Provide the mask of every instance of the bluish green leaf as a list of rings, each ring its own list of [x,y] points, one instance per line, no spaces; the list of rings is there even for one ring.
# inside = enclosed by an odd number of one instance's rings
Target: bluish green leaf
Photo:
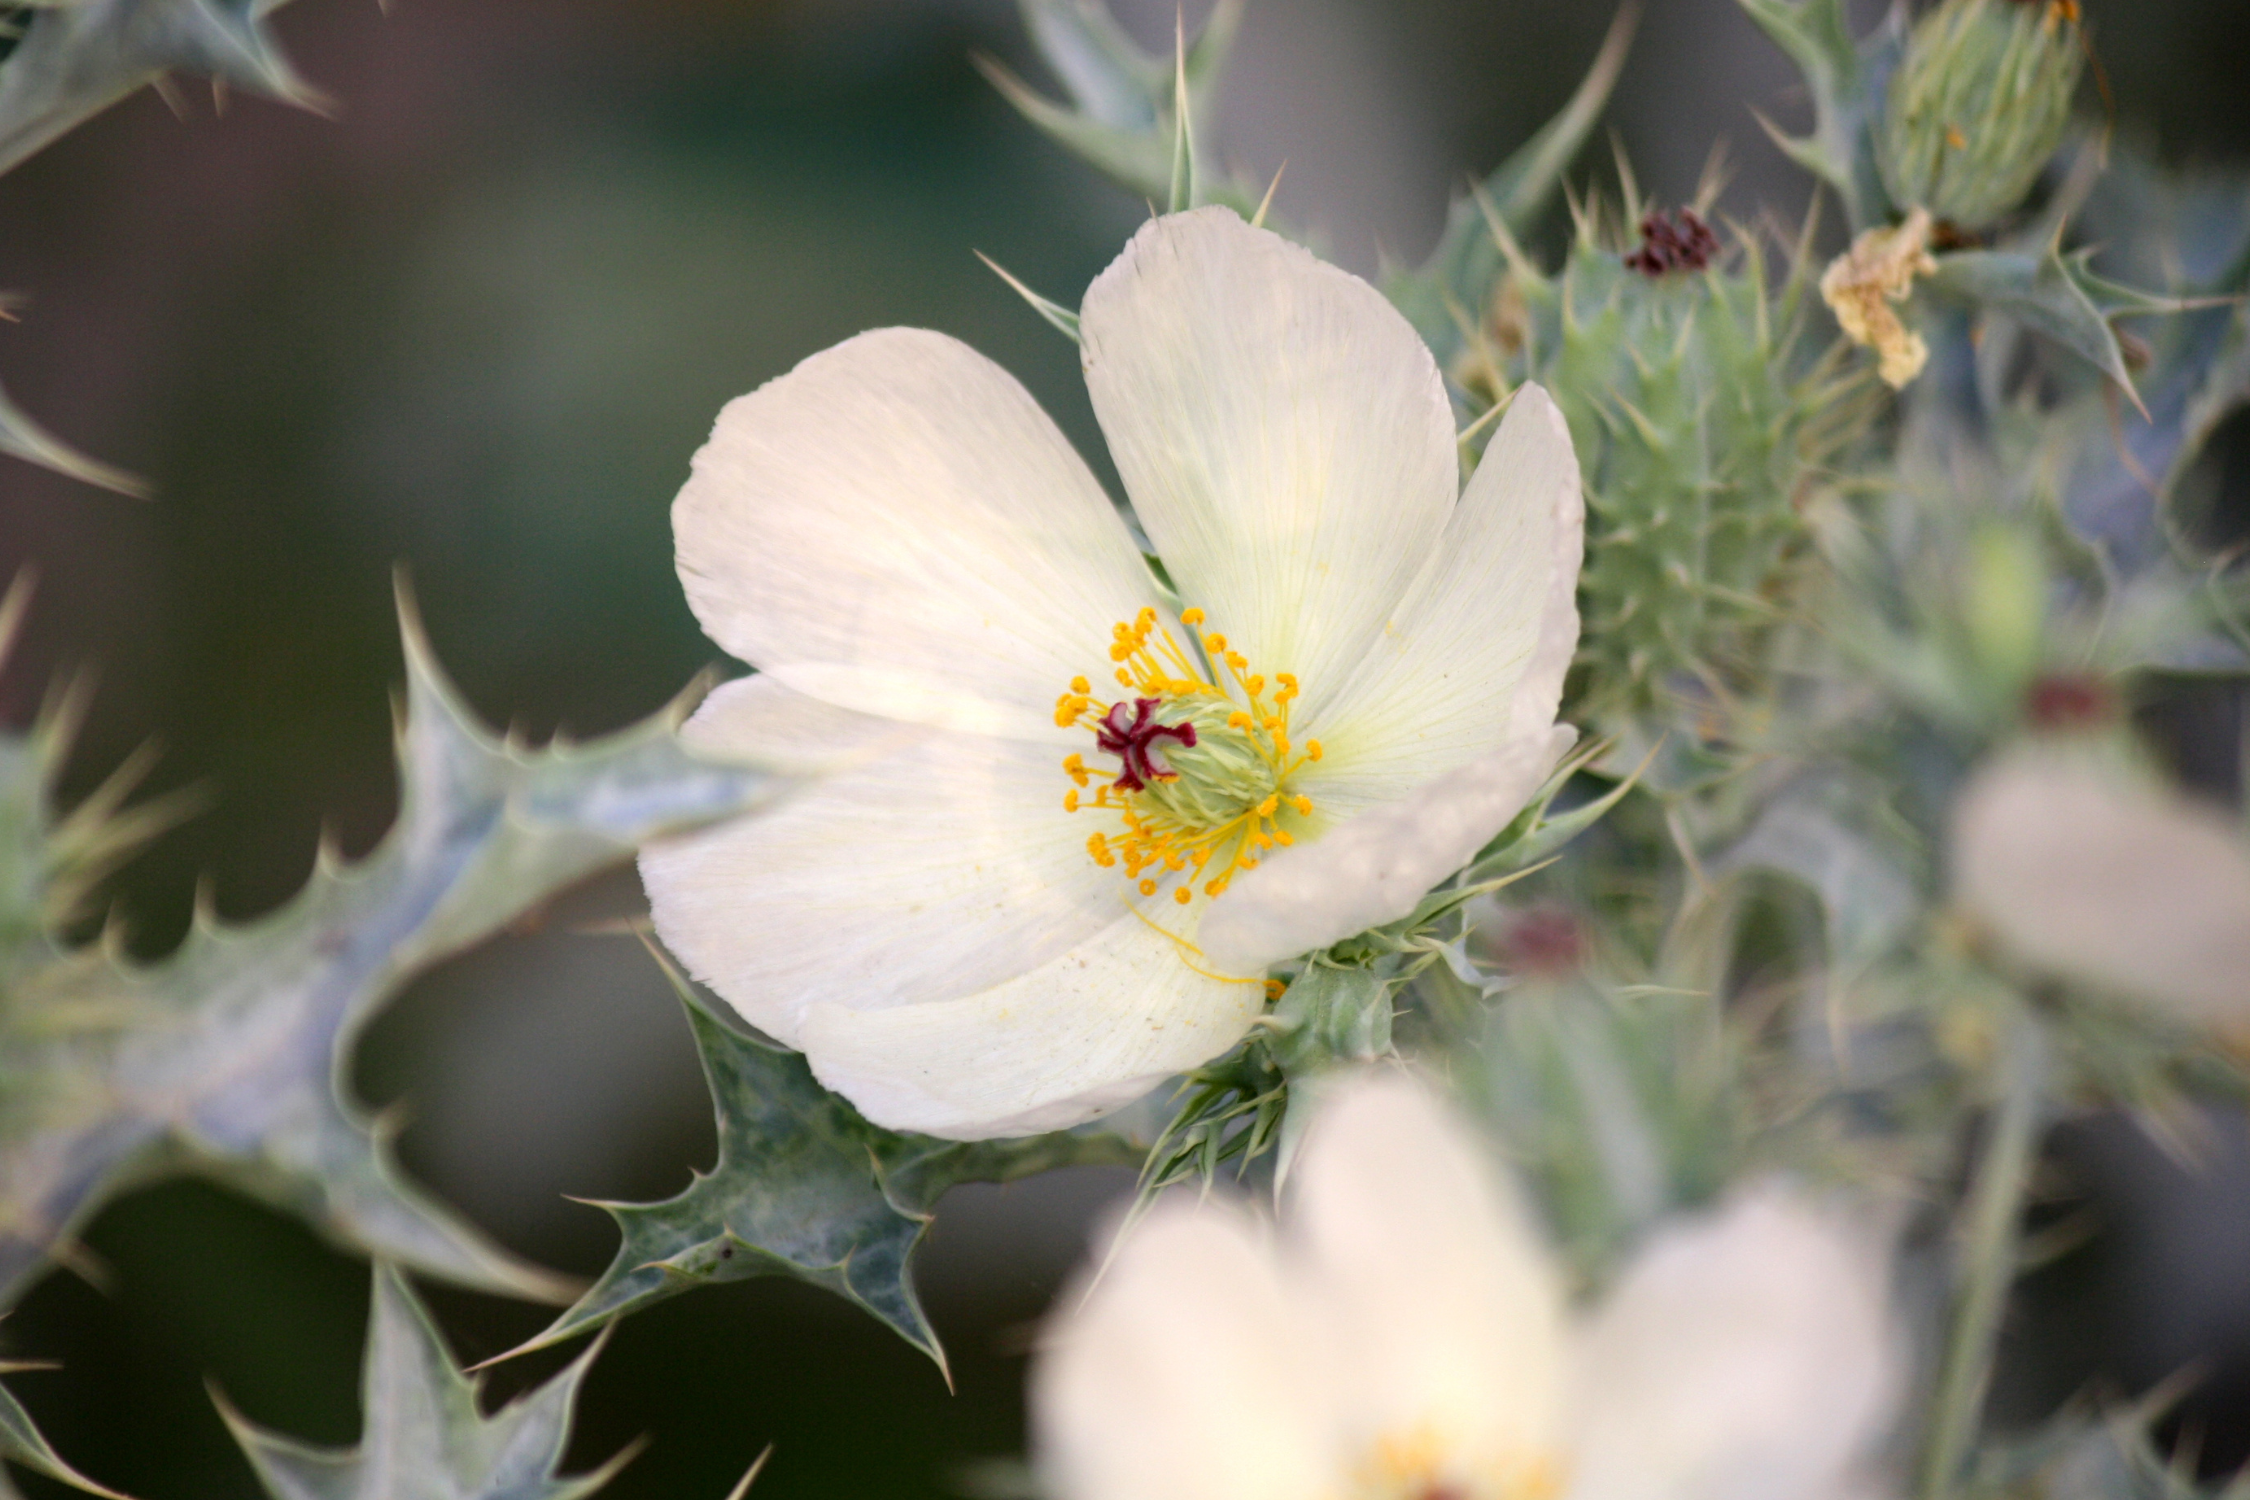
[[[19,1402],[4,1387],[0,1387],[0,1459],[108,1500],[130,1500],[126,1496],[93,1480],[69,1465],[55,1453]],[[0,1498],[13,1500],[17,1492],[6,1476],[4,1464],[0,1464]],[[36,1366],[0,1362],[0,1376]]]
[[[1888,80],[1904,52],[1904,30],[1896,10],[1865,40],[1852,37],[1845,0],[1738,0],[1745,12],[1791,57],[1802,73],[1815,108],[1813,132],[1803,137],[1789,136],[1767,122],[1768,132],[1792,158],[1838,193],[1855,233],[1885,221],[1891,208],[1877,165],[1875,144]]]
[[[220,1402],[222,1414],[273,1500],[573,1500],[600,1491],[638,1449],[629,1447],[590,1474],[559,1478],[579,1386],[600,1348],[599,1342],[548,1382],[486,1417],[479,1407],[479,1382],[460,1371],[429,1316],[395,1267],[379,1263],[376,1269],[362,1380],[363,1429],[359,1444],[345,1449],[310,1446],[260,1428]]]
[[[1982,310],[2007,315],[2057,342],[2125,390],[2138,406],[2139,396],[2112,320],[2134,314],[2182,312],[2196,305],[2190,301],[2145,293],[2104,280],[2087,269],[2085,252],[2067,257],[2051,247],[2043,253],[1996,250],[1961,251],[1942,256],[1927,283],[1936,292],[1965,301]]]
[[[622,1241],[613,1262],[587,1293],[525,1349],[544,1348],[699,1285],[779,1275],[820,1285],[856,1303],[944,1366],[944,1357],[911,1283],[911,1260],[939,1197],[955,1183],[1004,1181],[1057,1167],[1087,1163],[1138,1165],[1142,1153],[1113,1135],[1066,1133],[1023,1139],[963,1143],[888,1131],[867,1122],[848,1103],[819,1084],[802,1056],[740,1032],[675,975],[714,1101],[718,1135],[717,1162],[677,1197],[651,1204],[601,1203],[619,1225]]]
[[[87,119],[168,72],[178,70],[207,75],[245,89],[309,108],[324,108],[324,100],[294,74],[263,21],[278,0],[75,0],[69,4],[35,8],[19,21],[21,37],[0,64],[0,173],[8,170]]]
[[[1444,361],[1450,357],[1461,341],[1453,311],[1481,308],[1506,259],[1486,214],[1488,209],[1513,236],[1526,235],[1557,196],[1563,176],[1604,111],[1638,25],[1638,3],[1621,5],[1594,61],[1563,109],[1485,179],[1476,192],[1458,197],[1449,208],[1446,226],[1430,259],[1416,271],[1391,275],[1384,284],[1386,293]]]
[[[81,482],[143,499],[149,493],[145,482],[123,471],[81,454],[50,434],[0,390],[0,452],[56,472]]]
[[[400,1176],[381,1130],[342,1088],[358,1030],[414,973],[490,935],[563,888],[628,855],[646,839],[752,809],[786,791],[787,779],[747,766],[709,762],[689,753],[674,733],[687,701],[642,724],[584,745],[527,751],[488,734],[446,681],[410,613],[405,622],[407,689],[399,738],[401,810],[378,850],[350,867],[325,851],[307,888],[275,913],[232,928],[201,912],[190,936],[170,958],[142,967],[98,950],[46,951],[40,964],[14,951],[0,1005],[0,1073],[29,1082],[0,1092],[0,1306],[38,1275],[51,1249],[122,1185],[156,1174],[193,1172],[226,1180],[303,1216],[338,1240],[472,1286],[562,1300],[566,1285],[506,1253]]]

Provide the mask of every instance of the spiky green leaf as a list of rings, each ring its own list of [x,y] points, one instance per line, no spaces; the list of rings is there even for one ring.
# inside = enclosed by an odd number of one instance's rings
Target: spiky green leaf
[[[43,1437],[29,1415],[11,1393],[0,1386],[0,1459],[69,1485],[84,1492],[114,1500],[130,1500],[127,1496],[96,1482],[62,1460]],[[17,1492],[6,1476],[5,1463],[0,1463],[0,1500],[15,1500]],[[35,1366],[0,1362],[0,1375]]]
[[[1142,1153],[1116,1136],[1078,1133],[967,1143],[892,1132],[870,1124],[840,1097],[821,1087],[802,1056],[742,1033],[674,974],[714,1101],[718,1135],[717,1163],[675,1198],[651,1204],[602,1203],[619,1225],[622,1243],[611,1265],[584,1296],[524,1349],[548,1346],[700,1285],[769,1276],[791,1277],[824,1287],[856,1303],[944,1366],[944,1356],[911,1282],[911,1259],[941,1194],[956,1183],[1004,1181],[1061,1166],[1089,1163],[1138,1165]]]
[[[1886,85],[1905,48],[1901,13],[1894,10],[1868,38],[1853,38],[1844,0],[1737,0],[1745,12],[1791,57],[1803,75],[1816,112],[1812,132],[1804,137],[1789,136],[1766,121],[1766,128],[1783,151],[1839,194],[1854,232],[1884,221],[1891,207],[1877,165],[1876,138],[1881,125]]]
[[[324,100],[294,73],[263,20],[280,0],[75,0],[70,4],[35,8],[19,21],[20,39],[0,63],[0,173],[8,170],[93,115],[173,70],[210,76],[246,90],[312,109],[324,108]]]
[[[1446,362],[1461,343],[1455,311],[1481,309],[1507,258],[1486,212],[1496,216],[1509,234],[1524,235],[1552,203],[1563,177],[1603,113],[1639,23],[1638,3],[1621,5],[1595,59],[1566,105],[1471,193],[1454,199],[1437,248],[1422,268],[1389,276],[1384,291]]]
[[[139,498],[148,494],[147,484],[130,474],[82,454],[49,433],[9,397],[0,390],[0,452],[48,469],[80,482]]]
[[[304,891],[276,912],[236,928],[204,915],[174,955],[141,967],[95,950],[47,951],[44,964],[14,966],[0,1000],[0,1068],[33,1084],[0,1092],[0,1306],[30,1283],[54,1246],[125,1182],[178,1171],[218,1177],[301,1214],[335,1239],[469,1285],[561,1301],[567,1287],[502,1250],[402,1178],[379,1128],[343,1089],[353,1041],[370,1016],[416,972],[498,930],[550,896],[656,836],[755,808],[787,789],[787,779],[747,766],[709,762],[689,753],[673,732],[689,703],[589,744],[530,752],[489,735],[443,677],[410,610],[405,617],[407,687],[400,739],[400,817],[375,853],[348,868],[326,853]]]
[[[1959,251],[1941,257],[1927,284],[1938,293],[1965,301],[1982,310],[2007,315],[2059,343],[2125,390],[2137,404],[2141,401],[2113,321],[2124,315],[2183,312],[2196,305],[2191,300],[2158,296],[2110,282],[2090,272],[2087,251],[2066,256],[2052,246],[2042,253],[1996,250]]]
[[[273,1500],[404,1500],[408,1497],[443,1496],[450,1500],[576,1500],[599,1491],[636,1451],[630,1447],[593,1472],[572,1478],[558,1478],[580,1382],[599,1351],[598,1342],[551,1380],[486,1417],[479,1408],[479,1383],[459,1369],[426,1311],[394,1266],[377,1264],[362,1380],[362,1441],[347,1449],[306,1445],[252,1424],[220,1400],[221,1412]]]

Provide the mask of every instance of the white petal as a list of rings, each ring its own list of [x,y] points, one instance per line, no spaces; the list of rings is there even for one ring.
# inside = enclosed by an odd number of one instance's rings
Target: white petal
[[[678,565],[690,604],[709,635],[728,651],[803,692],[843,707],[971,731],[1057,739],[1051,709],[1074,675],[1107,677],[1110,627],[1155,600],[1152,584],[1121,520],[1066,439],[1011,375],[958,341],[930,331],[892,328],[866,333],[819,354],[724,409],[673,509]]]
[[[1344,815],[1405,795],[1429,778],[1488,754],[1504,742],[1541,736],[1554,721],[1579,633],[1576,593],[1583,553],[1584,515],[1579,468],[1567,425],[1553,400],[1536,384],[1519,388],[1431,559],[1399,605],[1393,627],[1379,637],[1331,706],[1301,721],[1300,736],[1320,738],[1327,755],[1304,784],[1317,803]]]
[[[1339,1090],[1315,1120],[1297,1168],[1292,1232],[1308,1266],[1303,1298],[1332,1332],[1334,1356],[1350,1383],[1344,1417],[1364,1449],[1383,1436],[1428,1435],[1475,1474],[1517,1474],[1540,1467],[1556,1450],[1563,1378],[1563,1303],[1557,1277],[1512,1188],[1494,1173],[1469,1130],[1401,1072],[1368,1073]]]
[[[1717,1214],[1661,1228],[1628,1267],[1586,1330],[1579,1370],[1569,1500],[1804,1500],[1841,1493],[1895,1412],[1903,1359],[1887,1299],[1887,1264],[1872,1242],[1842,1222],[1770,1188],[1746,1194]]]
[[[2240,1024],[2250,1017],[2250,842],[2239,822],[2116,770],[2058,750],[2025,747],[1978,771],[1956,805],[1952,830],[1953,879],[1958,898],[1987,922],[2005,945],[2033,966],[2093,982],[2208,1024]]]
[[[849,1009],[850,1002],[817,1004],[804,1017],[801,1043],[819,1078],[880,1125],[959,1139],[1031,1134],[1076,1125],[1133,1101],[1165,1078],[1216,1057],[1239,1040],[1265,1003],[1259,981],[1219,979],[1190,966],[1184,945],[1189,917],[1169,909],[1145,919],[1130,914],[1040,968],[964,997],[878,1010]],[[1172,922],[1182,930],[1176,939],[1150,923]]]
[[[1327,1408],[1302,1336],[1302,1311],[1288,1305],[1266,1249],[1239,1215],[1211,1206],[1160,1205],[1129,1237],[1084,1302],[1055,1320],[1030,1379],[1029,1400],[1036,1459],[1045,1492],[1062,1500],[1301,1500],[1336,1492],[1334,1469],[1323,1465],[1328,1437],[1315,1418]]]
[[[1187,604],[1199,605],[1259,673],[1293,672],[1304,683],[1299,712],[1314,714],[1370,645],[1437,541],[1459,486],[1451,413],[1432,356],[1404,318],[1369,285],[1215,206],[1152,220],[1088,289],[1082,311],[1083,358],[1092,402],[1134,506]]]
[[[689,968],[754,1026],[797,1046],[805,1007],[827,1000],[869,1007],[947,999],[985,989],[1047,963],[1118,919],[1124,886],[1117,872],[1095,866],[1082,845],[1088,830],[1061,807],[1068,783],[1053,747],[906,725],[821,704],[761,675],[728,684],[712,696],[683,730],[690,742],[719,753],[779,750],[813,755],[822,743],[861,760],[756,816],[647,847],[640,864],[658,933]]]
[[[1568,726],[1554,726],[1534,736],[1505,743],[1487,755],[1426,782],[1397,801],[1380,804],[1311,839],[1268,855],[1260,867],[1244,874],[1209,908],[1199,941],[1213,964],[1227,973],[1254,974],[1288,957],[1316,950],[1356,933],[1405,917],[1436,884],[1461,868],[1526,805],[1576,736]]]

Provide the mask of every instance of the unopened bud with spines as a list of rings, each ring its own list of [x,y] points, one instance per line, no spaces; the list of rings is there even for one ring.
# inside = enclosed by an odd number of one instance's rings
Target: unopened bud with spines
[[[1992,225],[2021,203],[2064,139],[2084,56],[2077,0],[1946,0],[1916,23],[1890,88],[1876,155],[1886,188],[1901,209],[1924,208],[1941,224],[1972,233]]]

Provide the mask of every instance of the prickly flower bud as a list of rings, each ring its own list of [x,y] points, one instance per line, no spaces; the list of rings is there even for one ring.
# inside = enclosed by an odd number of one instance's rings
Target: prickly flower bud
[[[1889,92],[1886,118],[1878,140],[1878,161],[1886,187],[1900,206],[1925,208],[1939,220],[1966,231],[1987,226],[2018,206],[2062,141],[2084,56],[2076,0],[1947,0],[1917,23]]]
[[[1819,290],[1847,336],[1855,343],[1874,348],[1880,357],[1880,377],[1896,390],[1918,376],[1929,354],[1922,337],[1907,328],[1891,304],[1907,297],[1916,276],[1931,274],[1938,268],[1928,249],[1933,223],[1929,210],[1917,207],[1900,226],[1868,229],[1824,271]]]

